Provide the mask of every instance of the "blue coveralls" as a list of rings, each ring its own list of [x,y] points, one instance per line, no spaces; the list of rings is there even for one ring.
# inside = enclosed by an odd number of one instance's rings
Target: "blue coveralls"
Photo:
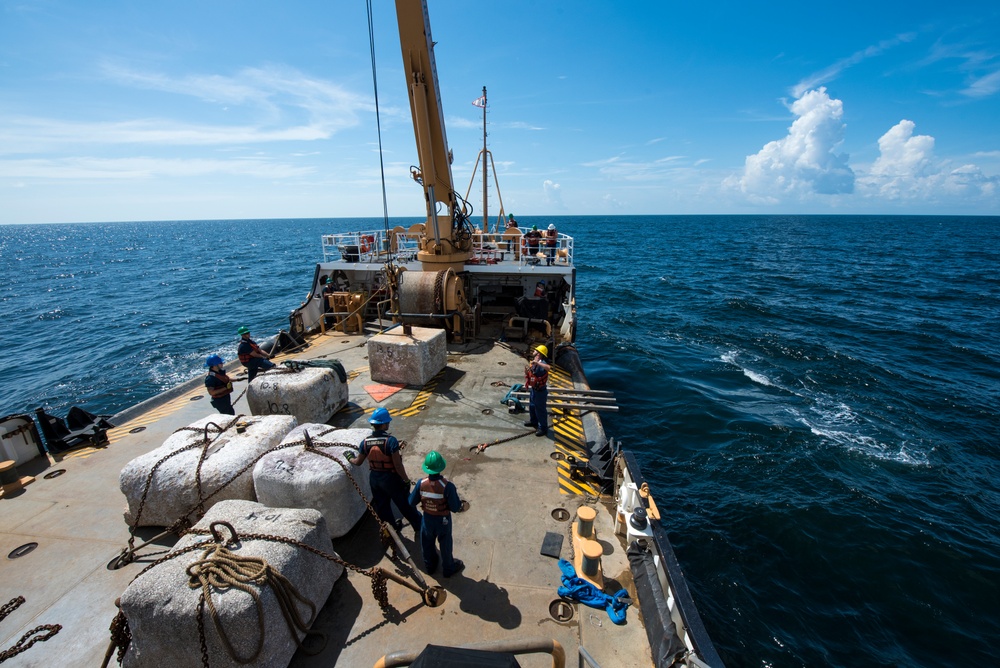
[[[377,462],[381,461],[381,457],[371,458],[372,450],[381,450],[385,457],[391,460],[392,454],[401,450],[398,440],[385,432],[373,431],[372,435],[366,438],[360,445],[360,452],[368,458],[370,470],[369,477],[372,494],[372,505],[379,518],[391,524],[396,521],[391,506],[393,502],[416,532],[421,527],[421,515],[408,501],[407,493],[409,490],[407,485],[391,465],[386,470],[378,470]],[[378,444],[384,438],[386,442],[383,448],[379,448]]]
[[[448,577],[456,572],[456,563],[453,557],[452,512],[457,512],[462,508],[455,485],[439,474],[435,474],[419,481],[409,495],[409,503],[411,508],[420,503],[424,512],[421,530],[421,549],[427,573],[434,573],[438,565],[438,555],[435,545],[436,540],[440,548],[440,555],[443,576]],[[443,490],[437,491],[433,488],[440,488],[443,483]]]
[[[545,433],[548,429],[547,412],[547,381],[546,384],[540,387],[533,387],[529,389],[529,418],[531,423],[535,426],[538,431]],[[547,372],[537,364],[532,364],[530,368],[530,372],[534,377],[544,376]]]

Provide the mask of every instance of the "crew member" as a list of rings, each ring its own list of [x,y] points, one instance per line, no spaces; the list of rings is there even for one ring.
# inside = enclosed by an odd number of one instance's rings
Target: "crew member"
[[[331,298],[336,289],[331,275],[325,278],[325,285],[322,291],[323,307],[324,313],[330,313],[333,309],[331,302]],[[330,318],[324,316],[325,320],[325,326],[330,327]]]
[[[547,386],[549,371],[552,365],[546,361],[548,350],[545,345],[540,345],[536,348],[532,362],[525,368],[526,386],[529,390],[529,420],[524,423],[527,427],[536,427],[536,436],[546,436],[548,427],[547,416]]]
[[[556,249],[558,241],[558,233],[554,224],[549,224],[547,229],[544,235],[545,237],[546,252],[547,256],[546,262],[547,266],[551,266],[554,262],[556,254]]]
[[[512,213],[509,214],[506,222],[506,226],[505,231],[513,230],[514,229],[518,229],[518,224]],[[512,251],[512,243],[510,239],[508,239],[507,244],[507,251]]]
[[[271,356],[261,350],[259,346],[249,337],[249,328],[245,325],[238,328],[238,333],[241,337],[237,352],[241,364],[248,369],[248,382],[252,381],[259,372],[275,368],[275,364],[270,361]]]
[[[223,369],[224,361],[219,355],[214,354],[207,357],[206,366],[209,370],[208,374],[205,379],[205,385],[211,398],[210,403],[220,414],[236,415],[231,402],[231,395],[233,391],[233,383]]]
[[[539,244],[541,240],[541,232],[539,232],[536,225],[532,225],[531,230],[525,234],[525,241],[528,255],[534,257],[538,251]]]
[[[387,432],[391,417],[387,409],[379,406],[368,420],[374,431],[361,442],[359,456],[351,459],[354,465],[359,465],[367,459],[370,467],[369,477],[372,494],[372,505],[377,515],[382,521],[392,524],[399,531],[402,527],[402,522],[394,519],[391,505],[395,504],[414,530],[415,533],[420,531],[421,517],[414,507],[408,503],[407,495],[411,481],[407,475],[401,458],[400,445],[397,439]]]
[[[462,571],[465,566],[463,562],[453,558],[453,531],[451,514],[462,510],[463,506],[454,484],[441,475],[446,466],[445,458],[436,451],[432,451],[427,454],[422,468],[430,476],[417,482],[409,497],[409,504],[414,507],[419,503],[423,512],[421,532],[421,547],[426,570],[428,574],[434,574],[438,565],[438,555],[435,544],[435,539],[440,547],[440,557],[443,577],[447,578]]]

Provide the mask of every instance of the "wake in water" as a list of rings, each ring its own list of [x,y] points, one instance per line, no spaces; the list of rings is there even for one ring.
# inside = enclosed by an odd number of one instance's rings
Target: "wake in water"
[[[896,425],[885,425],[880,433],[874,425],[841,399],[826,393],[808,376],[787,385],[771,379],[764,373],[756,371],[741,363],[739,353],[732,349],[721,354],[719,358],[723,363],[740,369],[746,378],[761,386],[782,391],[771,395],[777,405],[782,406],[795,421],[809,429],[812,434],[821,438],[824,444],[831,444],[868,457],[909,465],[924,466],[929,464],[928,453],[908,448],[905,435],[897,435],[884,432]],[[755,359],[750,364],[763,365],[763,360]]]

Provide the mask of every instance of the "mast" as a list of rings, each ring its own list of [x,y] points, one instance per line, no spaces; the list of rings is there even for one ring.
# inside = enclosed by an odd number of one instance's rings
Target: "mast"
[[[488,200],[487,198],[488,190],[487,186],[488,182],[488,173],[487,160],[483,159],[483,204],[482,208],[483,214],[483,224],[482,228],[484,232],[489,232]],[[486,119],[487,97],[487,89],[484,85],[482,98],[483,124],[483,155],[487,156],[487,142]]]

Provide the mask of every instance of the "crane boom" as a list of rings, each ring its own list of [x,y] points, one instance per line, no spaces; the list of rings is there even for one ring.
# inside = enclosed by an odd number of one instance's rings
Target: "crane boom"
[[[462,217],[454,188],[451,167],[451,154],[448,148],[433,50],[433,45],[426,0],[396,0],[396,9],[404,71],[407,81],[410,106],[420,166],[414,177],[422,183],[427,210],[427,224],[417,257],[422,262],[424,270],[442,270],[450,267],[459,272],[470,255],[471,241],[462,228]],[[443,210],[438,214],[438,201],[444,205]]]

